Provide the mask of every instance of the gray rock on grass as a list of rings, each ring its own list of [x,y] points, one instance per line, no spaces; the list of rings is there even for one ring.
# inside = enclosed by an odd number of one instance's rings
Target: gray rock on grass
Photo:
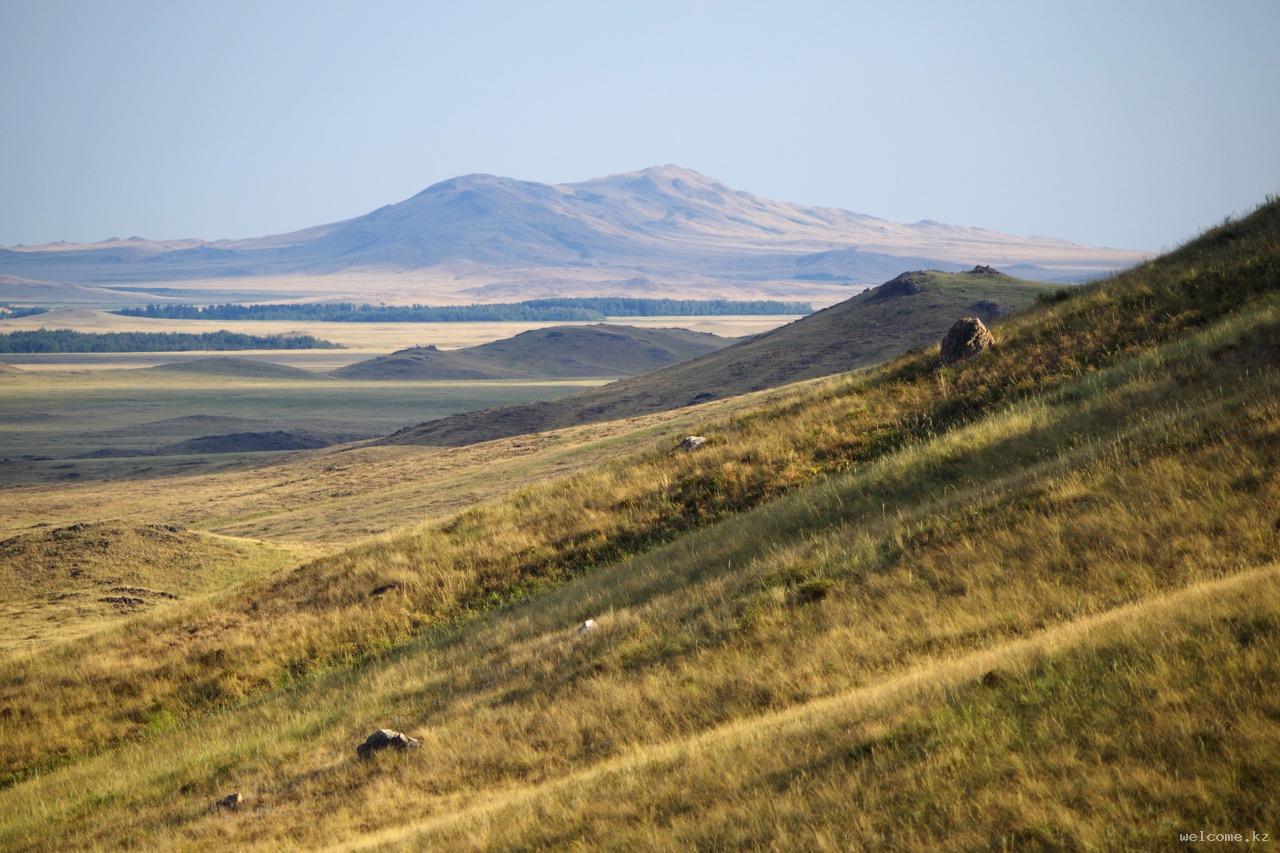
[[[706,443],[706,438],[701,436],[691,435],[684,438],[678,446],[679,450],[687,452],[695,451],[702,448]]]
[[[941,360],[943,364],[949,364],[976,356],[989,349],[994,345],[994,338],[980,319],[976,317],[964,317],[956,322],[947,333],[941,344]]]
[[[398,751],[418,748],[421,744],[418,740],[398,731],[387,729],[379,729],[372,733],[357,749],[357,756],[361,759],[369,758],[376,752],[389,748]]]

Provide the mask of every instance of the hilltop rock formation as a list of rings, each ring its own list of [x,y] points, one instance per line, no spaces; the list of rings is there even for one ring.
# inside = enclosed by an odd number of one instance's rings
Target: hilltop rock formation
[[[871,290],[870,294],[872,298],[885,298],[914,295],[922,292],[929,278],[928,272],[923,271],[911,271],[903,273]]]
[[[943,364],[949,364],[978,355],[994,345],[994,338],[980,318],[974,317],[964,317],[957,321],[948,332],[941,343],[941,360]]]

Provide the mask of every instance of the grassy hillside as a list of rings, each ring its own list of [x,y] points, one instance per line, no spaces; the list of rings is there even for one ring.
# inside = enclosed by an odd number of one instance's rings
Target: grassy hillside
[[[161,480],[114,477],[46,485],[9,486],[0,493],[0,536],[18,532],[38,523],[66,525],[86,519],[113,517],[139,524],[176,523],[204,531],[330,551],[343,550],[359,539],[423,519],[447,517],[464,508],[522,486],[547,480],[641,450],[665,447],[705,422],[707,416],[725,417],[758,405],[774,391],[725,400],[692,409],[453,448],[410,446],[348,446],[289,456],[274,463],[229,467],[192,467]],[[200,419],[207,431],[240,429],[237,419]]]
[[[664,329],[599,324],[587,326],[557,326],[527,331],[506,339],[456,350],[442,351],[434,347],[417,347],[359,362],[334,371],[335,376],[348,379],[480,379],[622,377],[647,372],[703,355],[732,343],[732,339],[676,328]]]
[[[30,649],[39,644],[81,636],[138,613],[170,605],[193,594],[227,587],[242,579],[276,570],[295,562],[289,551],[255,542],[203,535],[174,524],[132,524],[116,522],[94,522],[58,527],[40,526],[0,541],[0,649]]]
[[[910,272],[829,308],[733,346],[675,366],[556,401],[504,407],[488,411],[465,413],[403,430],[388,440],[392,443],[459,445],[500,437],[662,411],[870,365],[939,339],[960,316],[975,315],[989,321],[1030,304],[1038,297],[1058,293],[1057,286],[1019,280],[979,266],[968,273]]]
[[[974,360],[940,368],[932,346],[876,368],[781,390],[728,416],[708,407],[694,430],[710,438],[702,452],[673,454],[669,441],[477,503],[454,517],[400,529],[292,570],[267,574],[208,599],[183,603],[58,648],[0,660],[0,759],[9,775],[0,796],[0,845],[18,848],[252,846],[529,847],[533,846],[885,848],[1172,847],[1178,832],[1206,826],[1274,832],[1280,810],[1272,793],[1280,773],[1275,683],[1280,642],[1280,480],[1280,375],[1280,201],[1160,259],[999,323],[995,349]],[[402,728],[424,741],[419,751],[358,762],[353,749],[376,726]],[[213,800],[235,790],[246,798],[239,812],[212,811]]]

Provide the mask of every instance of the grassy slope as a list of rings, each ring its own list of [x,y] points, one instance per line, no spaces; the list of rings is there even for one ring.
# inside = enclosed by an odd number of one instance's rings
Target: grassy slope
[[[218,470],[200,469],[162,479],[104,478],[73,483],[11,486],[0,492],[0,536],[18,533],[37,524],[67,525],[90,519],[113,518],[141,524],[174,522],[208,532],[330,551],[348,548],[356,540],[414,522],[451,515],[461,509],[531,483],[543,481],[642,450],[666,448],[710,418],[723,418],[757,406],[783,390],[776,390],[718,401],[678,411],[510,438],[459,448],[408,446],[349,446],[291,455],[272,463]],[[196,426],[206,433],[252,428],[254,423],[231,419],[198,419]],[[147,427],[159,433],[160,424]]]
[[[919,292],[898,292],[892,282],[747,341],[680,364],[556,401],[510,406],[481,412],[465,413],[405,429],[388,439],[392,443],[456,445],[571,425],[601,421],[666,410],[874,364],[940,338],[959,316],[978,314],[989,320],[994,316],[993,305],[1006,312],[1028,306],[1036,296],[1056,292],[1057,287],[996,274],[926,272],[914,274],[920,278]]]
[[[804,843],[834,847],[933,839],[956,846],[1051,843],[1166,843],[1171,826],[1274,824],[1275,698],[1253,687],[1273,682],[1277,623],[1274,562],[1280,408],[1273,364],[1280,345],[1280,204],[1163,259],[1003,325],[998,350],[973,362],[937,371],[932,351],[909,356],[879,370],[798,388],[732,420],[706,422],[712,445],[699,454],[644,453],[477,506],[450,522],[421,525],[177,613],[156,614],[49,654],[4,663],[0,738],[7,768],[61,767],[0,792],[0,841],[13,845],[310,843],[389,830],[374,840],[521,844],[613,839],[638,843]],[[408,759],[355,763],[350,750],[370,728],[389,723],[423,736],[425,749]],[[237,788],[250,798],[243,814],[209,814],[210,799]],[[948,684],[949,691],[919,696],[895,684]],[[589,615],[602,627],[579,640],[571,626]],[[401,588],[371,599],[371,587],[389,581]],[[1239,756],[1232,774],[1216,755]]]
[[[299,562],[289,551],[256,542],[204,535],[173,525],[97,522],[58,527],[42,527],[0,540],[0,650],[24,649],[52,641],[82,636],[143,611],[169,606],[192,595],[226,588],[246,578],[270,573]]]
[[[677,328],[666,329],[599,324],[550,327],[523,332],[510,338],[456,350],[417,348],[401,351],[344,367],[333,373],[340,378],[363,379],[476,379],[618,377],[647,372],[706,354],[731,343],[731,339]]]

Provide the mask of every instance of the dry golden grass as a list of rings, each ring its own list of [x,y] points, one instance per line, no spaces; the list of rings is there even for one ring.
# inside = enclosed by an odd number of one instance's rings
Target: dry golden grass
[[[129,524],[117,522],[92,522],[59,527],[43,525],[0,541],[0,652],[27,650],[92,633],[144,611],[173,606],[181,599],[226,588],[245,579],[278,571],[301,561],[298,553],[252,541],[200,534],[173,524]]]
[[[510,788],[433,817],[362,836],[333,849],[485,849],[591,846],[608,837],[610,846],[656,848],[936,849],[1174,847],[1178,834],[1207,828],[1248,831],[1277,825],[1280,809],[1268,790],[1280,772],[1280,700],[1258,688],[1280,677],[1280,568],[1273,565],[1046,629],[1021,640],[919,666],[869,685],[711,729],[690,739],[663,742],[537,785]]]
[[[723,417],[752,407],[771,397],[771,391],[672,412],[506,439],[462,448],[346,446],[296,454],[264,464],[210,472],[149,478],[118,478],[79,482],[17,486],[0,490],[0,535],[19,532],[39,523],[63,525],[102,518],[118,518],[140,523],[176,523],[213,532],[328,550],[349,547],[355,540],[426,519],[442,517],[515,488],[568,473],[639,450],[669,446],[673,438],[709,417]]]
[[[805,751],[777,749],[772,720],[777,711],[867,688],[902,672],[980,653],[960,669],[969,674],[1005,658],[1009,643],[1157,595],[1228,575],[1276,550],[1259,523],[1275,497],[1276,482],[1244,482],[1268,444],[1223,431],[1241,422],[1272,436],[1280,421],[1271,388],[1266,394],[1210,395],[1201,408],[1177,401],[1162,418],[1140,413],[1111,441],[1087,440],[1036,465],[1038,434],[1075,407],[1025,406],[936,443],[902,449],[870,469],[818,486],[546,593],[513,611],[424,639],[352,670],[339,669],[237,709],[168,723],[142,741],[19,787],[9,804],[34,832],[59,827],[67,844],[106,843],[123,832],[142,845],[159,844],[179,825],[185,843],[310,845],[405,822],[407,815],[439,815],[447,833],[459,811],[463,842],[556,844],[636,829],[635,843],[696,836],[698,822],[635,823],[622,804],[647,802],[630,784],[654,791],[653,809],[711,810],[726,788],[684,784],[710,775],[747,797],[754,768],[773,765],[778,778],[801,785],[789,809],[802,810],[807,775],[787,758]],[[380,760],[369,768],[350,759],[367,721],[401,726],[424,738],[421,761]],[[520,817],[522,786],[551,783],[564,776],[595,808],[535,810],[533,822]],[[732,773],[701,733],[721,729],[748,733],[759,717],[765,728]],[[206,804],[226,788],[246,791],[254,810],[242,817],[205,813]],[[884,788],[883,812],[858,812],[884,833],[915,788]],[[1096,407],[1140,411],[1168,391],[1149,377],[1140,396],[1093,401]],[[466,810],[482,802],[512,805],[518,816],[475,825]],[[672,759],[617,775],[608,768],[652,747]],[[953,490],[921,502],[918,478],[924,473],[954,482]],[[834,749],[831,726],[821,726],[802,742],[811,753]],[[961,809],[965,792],[938,780],[928,790]],[[571,628],[584,615],[596,615],[602,627],[579,641]],[[885,518],[873,497],[889,497],[894,511]],[[111,761],[117,774],[101,782],[102,761]],[[848,832],[834,811],[827,832]],[[735,795],[729,793],[724,820],[731,824]],[[955,828],[944,820],[930,826],[939,833]],[[1071,554],[1087,572],[1061,562]],[[905,506],[894,493],[918,496]],[[843,721],[833,734],[851,736]]]
[[[1014,319],[997,330],[1000,346],[978,360],[939,370],[935,352],[914,353],[881,369],[789,389],[731,415],[707,410],[697,429],[712,441],[693,455],[634,445],[616,459],[479,503],[456,516],[392,532],[342,552],[48,651],[0,662],[0,748],[10,775],[0,798],[0,844],[12,847],[308,847],[365,840],[417,847],[1073,847],[1170,846],[1183,827],[1273,831],[1280,752],[1274,691],[1280,620],[1277,574],[1280,441],[1280,202],[1159,261]],[[390,725],[422,738],[421,751],[357,762],[352,750],[371,728]],[[211,812],[212,800],[235,789],[247,796],[241,812]],[[600,627],[580,637],[573,626],[590,616]]]

